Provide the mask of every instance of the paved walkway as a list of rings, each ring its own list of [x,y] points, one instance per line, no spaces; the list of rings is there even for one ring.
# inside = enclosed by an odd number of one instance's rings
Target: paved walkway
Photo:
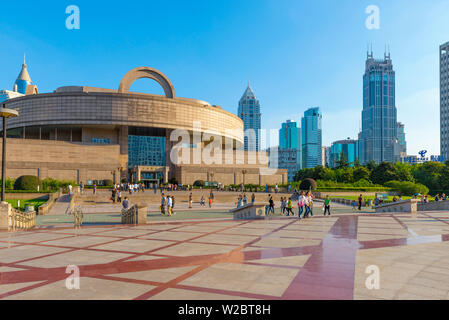
[[[69,206],[70,202],[70,196],[68,195],[62,195],[61,197],[56,200],[56,201],[50,209],[48,215],[61,215],[65,214],[66,211]]]
[[[266,299],[449,299],[449,212],[424,212],[416,214],[359,214],[345,208],[337,208],[331,217],[317,214],[312,218],[300,220],[288,216],[255,221],[211,220],[156,222],[141,226],[108,225],[76,229],[53,226],[28,232],[0,233],[0,298],[5,299]],[[67,290],[66,285],[67,265],[79,266],[81,277],[79,290]],[[379,290],[366,288],[367,266],[376,266],[380,272],[380,286]]]

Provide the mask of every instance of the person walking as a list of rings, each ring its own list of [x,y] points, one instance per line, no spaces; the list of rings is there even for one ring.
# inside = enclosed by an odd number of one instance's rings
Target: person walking
[[[161,204],[160,206],[161,214],[165,215],[165,211],[166,199],[164,194],[162,192],[161,199]]]
[[[294,215],[293,208],[293,204],[290,196],[289,198],[286,205],[287,209],[286,207],[287,212],[287,216],[290,216],[290,212],[293,217]]]
[[[311,192],[309,190],[308,195],[308,202],[309,212],[312,218],[313,216],[313,196]]]
[[[200,202],[200,206],[203,207],[205,207],[205,201],[204,196],[201,196]]]
[[[116,201],[116,194],[117,192],[114,186],[111,193],[111,197],[112,203],[115,203]]]
[[[213,200],[210,196],[208,200],[209,208],[213,207],[212,206],[212,204]]]
[[[172,214],[175,215],[177,214],[174,212],[175,202],[175,197],[173,196],[171,196],[172,202],[171,209],[172,207]]]
[[[254,204],[255,202],[255,194],[253,193],[251,197],[251,203]]]
[[[117,192],[117,200],[120,204],[122,201],[120,188]]]
[[[360,194],[360,196],[358,198],[358,210],[361,211],[363,196],[362,198],[362,194]]]
[[[96,192],[96,187],[97,187],[95,183],[93,185],[93,193],[95,196]]]
[[[241,195],[239,195],[237,201],[237,208],[240,208],[242,205],[242,199]]]
[[[169,216],[173,215],[172,214],[172,200],[170,196],[167,196],[167,211]]]
[[[309,201],[308,194],[304,194],[304,200],[303,198],[304,204],[304,213],[303,217],[306,218],[308,217],[310,212]]]
[[[301,219],[301,214],[303,214],[304,210],[304,206],[305,200],[304,193],[305,192],[301,191],[298,200],[298,218]]]
[[[193,197],[191,192],[189,195],[189,208],[192,208],[193,202]]]
[[[214,200],[214,194],[212,190],[213,189],[211,189],[209,197],[210,206],[211,206]]]
[[[247,197],[245,193],[243,196],[243,205],[246,205],[247,203]]]
[[[326,214],[327,211],[329,216],[330,216],[330,204],[331,200],[329,199],[329,195],[326,196],[323,206],[324,208],[324,217]]]
[[[80,193],[83,194],[84,190],[84,185],[82,181],[80,183]]]
[[[274,206],[274,201],[272,197],[270,195],[269,204],[270,208],[269,212],[273,213],[273,214],[275,213]]]

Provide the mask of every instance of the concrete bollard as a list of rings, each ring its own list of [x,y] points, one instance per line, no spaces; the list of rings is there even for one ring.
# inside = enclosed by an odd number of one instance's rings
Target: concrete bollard
[[[9,228],[9,217],[11,209],[11,205],[9,203],[5,202],[1,202],[0,205],[0,230],[8,230]]]
[[[147,205],[143,205],[143,204],[137,206],[137,220],[136,224],[147,224],[147,212],[148,208]]]

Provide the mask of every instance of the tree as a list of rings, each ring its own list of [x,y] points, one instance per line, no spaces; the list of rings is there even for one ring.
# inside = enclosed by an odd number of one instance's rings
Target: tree
[[[325,173],[325,168],[321,165],[317,165],[314,169],[312,178],[315,180],[322,180]]]
[[[441,169],[440,174],[438,178],[438,181],[439,189],[444,190],[447,192],[449,191],[449,166],[446,165],[445,167]]]
[[[396,168],[392,163],[388,162],[382,162],[372,170],[370,175],[370,179],[373,183],[383,185],[388,181],[394,180],[398,180],[398,175],[396,171]]]
[[[440,190],[441,188],[439,183],[440,179],[440,175],[442,171],[446,166],[444,164],[437,162],[427,162],[413,166],[412,173],[417,182],[425,185],[431,190]]]
[[[345,168],[349,167],[349,164],[344,153],[341,150],[339,157],[340,158],[336,161],[337,167],[336,165],[337,169]]]
[[[359,158],[356,158],[353,163],[353,166],[356,167],[356,168],[361,166],[361,162],[360,162]]]
[[[374,160],[371,160],[367,162],[365,166],[366,166],[366,167],[370,172],[374,170],[378,165]]]
[[[357,166],[359,167],[355,167],[353,173],[353,177],[354,181],[365,180],[369,180],[370,176],[370,172],[367,168],[362,166]]]
[[[306,178],[313,178],[314,176],[314,168],[304,168],[302,169],[297,171],[294,178],[294,181],[301,181]]]
[[[347,168],[342,168],[341,177],[342,182],[346,183],[350,183],[354,182],[353,171],[355,170],[351,167],[345,167]]]
[[[398,180],[401,181],[407,181],[414,182],[415,180],[412,174],[410,164],[397,162],[396,164],[395,162],[396,171],[398,176]]]
[[[322,180],[329,181],[336,181],[336,176],[335,171],[330,168],[325,167],[321,177]]]

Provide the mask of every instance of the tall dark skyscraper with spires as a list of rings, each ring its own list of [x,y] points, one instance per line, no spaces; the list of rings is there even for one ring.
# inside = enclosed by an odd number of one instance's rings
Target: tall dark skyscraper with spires
[[[238,111],[238,116],[243,120],[244,124],[245,135],[244,140],[244,150],[255,151],[260,151],[260,139],[261,119],[260,104],[248,82],[248,86],[241,98],[239,102]]]
[[[386,52],[383,59],[374,59],[372,51],[367,53],[365,73],[363,77],[363,100],[362,123],[360,138],[360,161],[364,164],[373,159],[378,163],[385,161],[390,162],[395,162],[395,145],[397,145],[397,111],[395,103],[395,73],[390,55],[391,54]]]

